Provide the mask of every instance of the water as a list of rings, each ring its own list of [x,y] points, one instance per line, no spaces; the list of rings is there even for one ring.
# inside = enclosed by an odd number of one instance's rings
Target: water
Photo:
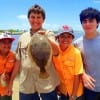
[[[15,51],[17,47],[19,37],[21,36],[19,35],[13,35],[11,36],[15,38],[15,40],[12,45],[12,50]],[[82,32],[75,32],[75,39],[73,40],[75,40],[81,36],[82,36]]]
[[[12,45],[12,50],[15,51],[17,47],[19,37],[21,36],[19,35],[13,35],[11,36],[15,38],[15,39]]]

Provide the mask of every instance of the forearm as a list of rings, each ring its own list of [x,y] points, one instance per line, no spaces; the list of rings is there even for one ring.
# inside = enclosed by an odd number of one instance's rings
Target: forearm
[[[8,96],[12,95],[12,93],[13,81],[14,80],[16,76],[19,71],[20,67],[20,61],[17,61],[16,59],[15,65],[11,74],[10,80],[8,86],[7,90],[7,94]]]
[[[10,78],[10,82],[8,83],[12,84],[14,79],[15,79],[16,76],[20,69],[20,61],[16,60],[15,65],[14,67]]]
[[[53,55],[55,56],[59,55],[59,50],[57,44],[55,43],[49,39],[49,41],[52,47]]]
[[[75,75],[74,80],[72,93],[71,95],[73,96],[77,96],[77,93],[79,85],[80,79],[80,75]]]

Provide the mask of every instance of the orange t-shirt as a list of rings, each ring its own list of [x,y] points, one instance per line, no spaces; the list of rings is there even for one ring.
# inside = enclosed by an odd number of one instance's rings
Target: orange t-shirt
[[[67,92],[69,96],[71,95],[73,88],[74,79],[74,75],[82,74],[83,72],[83,65],[81,55],[78,49],[76,48],[72,45],[68,48],[66,49],[68,50],[62,51],[60,49],[59,56],[53,57],[53,61],[55,65],[56,70],[58,73],[60,80],[60,82],[59,89],[61,93],[67,95]],[[77,93],[77,96],[81,96],[83,93],[83,86],[82,81],[81,79]]]
[[[5,58],[0,55],[0,77],[2,73],[3,75],[4,72],[8,74],[11,74],[12,71],[14,66],[15,61],[15,57],[14,53],[10,51],[9,53]],[[6,95],[6,91],[8,86],[4,87],[0,84],[0,95],[2,96]]]

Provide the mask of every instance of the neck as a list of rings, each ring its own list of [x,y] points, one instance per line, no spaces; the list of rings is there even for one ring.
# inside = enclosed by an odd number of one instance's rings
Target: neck
[[[91,39],[95,38],[98,34],[98,32],[95,32],[91,33],[85,33],[85,38],[87,39]]]
[[[4,59],[8,54],[9,53],[4,53],[0,52],[0,54]]]
[[[34,30],[31,28],[30,30],[32,34],[36,33],[37,32],[41,29],[43,28],[39,27],[41,28]]]
[[[61,50],[64,51],[69,47],[65,47],[60,45]]]

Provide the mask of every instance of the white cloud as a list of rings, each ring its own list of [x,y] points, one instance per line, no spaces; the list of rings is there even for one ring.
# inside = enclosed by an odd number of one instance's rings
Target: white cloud
[[[50,30],[53,30],[57,31],[59,27],[60,26],[63,24],[52,24],[44,23],[43,27]],[[76,24],[72,25],[68,25],[73,28],[74,31],[78,30],[76,31],[80,30],[78,31],[82,30],[82,28],[81,24]]]
[[[100,3],[100,0],[93,0],[94,3]]]
[[[18,15],[17,18],[19,19],[26,20],[27,18],[27,16],[23,14],[22,15]]]

